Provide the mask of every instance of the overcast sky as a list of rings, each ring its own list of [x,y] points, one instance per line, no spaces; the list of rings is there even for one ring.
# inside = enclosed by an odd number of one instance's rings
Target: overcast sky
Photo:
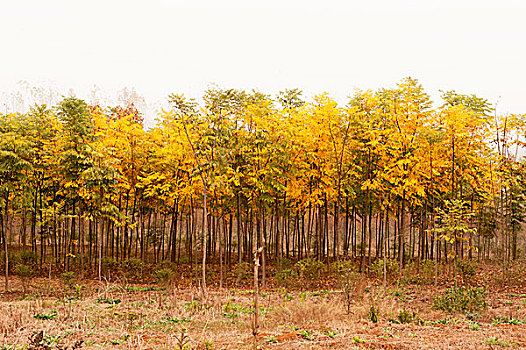
[[[299,87],[309,96],[327,91],[341,102],[357,88],[372,89],[392,87],[405,76],[417,78],[436,101],[439,89],[476,94],[497,103],[500,113],[526,113],[526,1],[398,0],[326,1],[292,0],[187,1],[179,0],[119,1],[1,0],[0,8],[0,91],[15,89],[17,81],[25,80],[33,84],[51,84],[63,90],[73,88],[82,98],[95,84],[106,92],[133,87],[149,101],[164,100],[169,93],[180,91],[197,98],[211,82],[223,87],[253,89],[273,94],[281,89]]]

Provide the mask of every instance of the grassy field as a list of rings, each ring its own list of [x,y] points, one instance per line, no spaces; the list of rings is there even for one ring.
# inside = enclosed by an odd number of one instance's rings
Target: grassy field
[[[0,292],[0,349],[255,349],[425,349],[487,349],[506,348],[526,349],[526,289],[522,280],[511,280],[507,283],[489,283],[496,280],[491,271],[474,275],[467,288],[456,288],[444,278],[437,287],[430,283],[417,282],[390,283],[384,291],[379,279],[357,275],[348,280],[347,288],[330,276],[305,281],[297,277],[294,286],[283,287],[274,284],[259,293],[259,326],[256,337],[253,336],[253,294],[248,278],[238,286],[220,289],[212,286],[206,298],[202,298],[198,289],[185,280],[175,279],[162,283],[131,284],[117,278],[116,282],[83,280],[75,281],[56,278],[33,278],[24,286],[20,279],[13,278],[10,292]],[[464,291],[465,301],[458,293],[452,296],[452,291]],[[451,292],[444,298],[447,289]]]

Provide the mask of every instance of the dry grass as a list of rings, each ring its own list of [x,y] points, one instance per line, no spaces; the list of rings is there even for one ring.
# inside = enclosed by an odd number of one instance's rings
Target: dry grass
[[[253,306],[251,292],[242,290],[213,290],[207,300],[200,299],[198,291],[194,288],[159,290],[151,290],[151,286],[128,286],[116,283],[89,283],[80,291],[80,298],[68,300],[68,296],[75,296],[74,291],[67,290],[58,279],[49,287],[46,280],[33,280],[30,297],[23,298],[21,283],[15,280],[13,292],[0,294],[0,349],[72,349],[82,340],[82,349],[108,348],[123,349],[178,349],[187,343],[186,349],[254,349],[251,326]],[[369,281],[370,285],[351,302],[348,314],[344,294],[340,290],[320,291],[269,291],[260,297],[260,325],[257,343],[261,349],[421,349],[490,349],[505,347],[520,349],[526,348],[526,325],[494,322],[497,317],[526,321],[526,298],[520,288],[489,293],[487,310],[472,316],[478,325],[467,319],[465,314],[452,315],[429,307],[437,291],[431,286],[392,287],[386,292]],[[401,324],[393,322],[403,309],[415,317],[413,322]],[[42,330],[44,337],[40,347],[31,344],[31,337]],[[370,316],[371,306],[378,311],[378,323],[371,322]]]

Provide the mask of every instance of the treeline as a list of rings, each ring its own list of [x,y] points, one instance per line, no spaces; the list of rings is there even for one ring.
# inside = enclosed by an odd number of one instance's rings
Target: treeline
[[[353,258],[360,261],[363,270],[376,258],[386,256],[398,260],[401,266],[411,260],[434,259],[446,262],[465,257],[483,259],[498,257],[504,264],[523,255],[520,234],[524,217],[525,171],[522,156],[526,126],[526,115],[497,115],[488,100],[451,91],[442,94],[443,104],[436,108],[417,80],[406,78],[394,88],[356,92],[343,107],[325,94],[314,97],[312,102],[304,102],[300,90],[287,90],[274,97],[260,93],[218,88],[206,90],[200,104],[181,95],[169,95],[172,109],[160,112],[156,126],[148,131],[143,127],[141,113],[132,105],[107,109],[69,96],[55,106],[35,105],[29,113],[0,115],[0,227],[7,288],[10,252],[32,251],[39,264],[60,269],[101,272],[104,260],[119,262],[135,258],[147,263],[202,261],[204,278],[208,261],[225,266],[252,261],[253,250],[263,246],[262,264],[283,258],[330,260]]]

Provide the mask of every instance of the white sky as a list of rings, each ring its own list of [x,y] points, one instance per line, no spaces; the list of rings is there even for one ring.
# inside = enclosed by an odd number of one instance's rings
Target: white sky
[[[309,96],[326,91],[341,102],[356,89],[391,87],[405,76],[417,78],[436,101],[439,89],[479,95],[499,104],[499,113],[526,113],[526,1],[448,0],[363,0],[359,1],[261,0],[216,1],[210,0],[151,0],[147,1],[119,0],[64,1],[56,0],[0,0],[0,92],[14,89],[18,81],[25,80],[33,84],[51,84],[65,91],[72,87],[83,98],[95,84],[108,92],[132,86],[154,105],[170,93],[179,91],[198,98],[210,82],[229,88],[257,89],[272,94],[281,89],[299,87]]]

